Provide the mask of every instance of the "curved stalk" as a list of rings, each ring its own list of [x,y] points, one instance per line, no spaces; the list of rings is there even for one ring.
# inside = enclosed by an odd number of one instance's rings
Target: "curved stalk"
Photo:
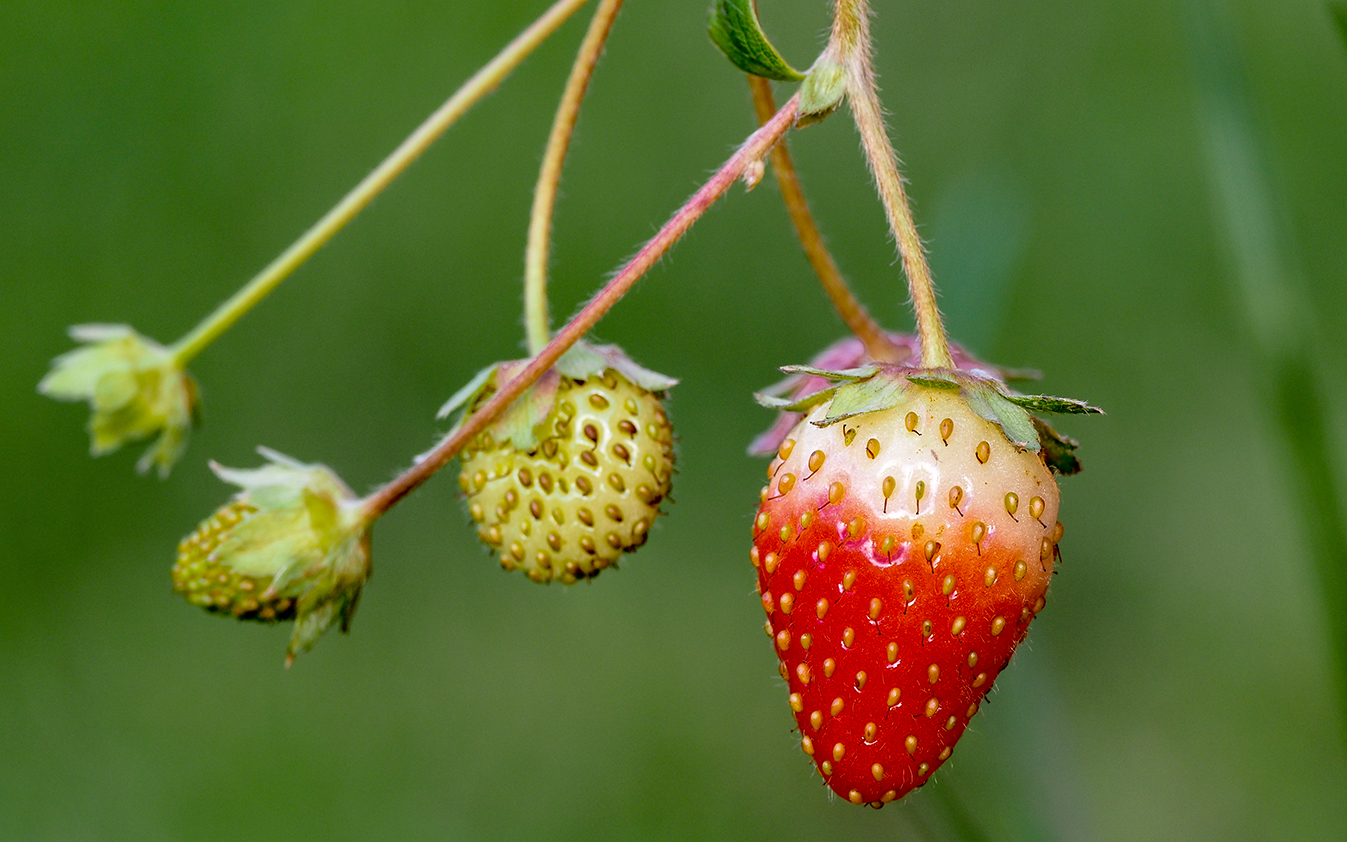
[[[476,412],[464,420],[462,425],[415,465],[367,498],[362,504],[368,521],[372,523],[456,456],[469,441],[479,434],[594,326],[744,172],[750,164],[763,158],[793,124],[798,106],[798,95],[785,104],[773,118],[751,135],[710,180],[691,197],[658,232],[567,325],[563,327],[517,376],[506,383]]]
[[[807,259],[815,272],[826,294],[849,330],[862,341],[869,357],[881,361],[896,361],[907,353],[893,344],[879,324],[874,320],[850,288],[826,245],[810,210],[786,143],[783,141],[773,148],[770,158],[783,200]],[[764,78],[749,74],[748,79],[760,125],[767,122],[777,110],[770,82]]]
[[[581,105],[594,70],[623,0],[601,0],[577,55],[555,116],[534,194],[525,259],[525,321],[530,356],[538,354],[551,338],[546,287],[553,213],[561,174]]]
[[[825,54],[841,62],[847,71],[847,98],[891,228],[896,240],[909,286],[922,347],[922,366],[927,367],[953,367],[944,326],[939,313],[930,271],[905,192],[896,154],[888,137],[878,96],[871,55],[868,0],[837,0],[832,35]]]
[[[242,288],[222,304],[195,328],[168,349],[176,364],[183,367],[263,299],[349,222],[430,146],[441,134],[481,98],[495,89],[505,77],[588,0],[558,0],[548,10],[475,74],[334,207]]]

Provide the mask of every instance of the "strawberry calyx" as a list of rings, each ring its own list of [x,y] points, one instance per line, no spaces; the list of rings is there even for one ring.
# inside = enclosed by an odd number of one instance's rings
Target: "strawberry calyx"
[[[891,409],[903,402],[905,394],[914,386],[956,392],[978,416],[997,425],[1007,440],[1018,448],[1040,453],[1048,467],[1060,474],[1074,474],[1082,468],[1074,452],[1078,443],[1062,435],[1031,413],[1038,412],[1065,414],[1102,414],[1102,410],[1080,400],[1042,395],[1025,395],[1012,391],[994,369],[983,367],[978,370],[921,367],[872,362],[851,368],[831,371],[813,366],[785,366],[781,370],[791,375],[808,377],[826,385],[801,396],[781,397],[768,394],[754,395],[760,405],[797,416],[827,403],[827,414],[811,423],[821,428],[867,413]]]
[[[497,441],[507,441],[519,451],[532,451],[547,435],[547,420],[556,408],[562,377],[581,382],[610,370],[616,371],[641,388],[660,395],[677,384],[678,380],[640,366],[617,345],[595,345],[581,340],[574,345],[500,416],[486,428]],[[494,393],[521,373],[531,360],[525,359],[492,363],[481,370],[440,408],[436,417],[443,420],[462,410],[449,436]]]

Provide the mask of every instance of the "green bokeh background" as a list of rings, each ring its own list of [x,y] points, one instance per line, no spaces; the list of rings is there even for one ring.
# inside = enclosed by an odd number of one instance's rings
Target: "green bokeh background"
[[[90,461],[80,408],[40,399],[33,390],[73,322],[123,321],[164,342],[176,338],[305,228],[543,6],[545,2],[12,2],[0,14],[0,661],[0,839],[640,839],[1339,840],[1347,837],[1347,767],[1324,604],[1279,426],[1270,411],[1234,241],[1214,180],[1195,32],[1209,25],[1228,35],[1267,190],[1257,194],[1277,227],[1278,279],[1304,303],[1298,327],[1322,390],[1331,471],[1347,476],[1347,50],[1320,0],[1073,0],[880,3],[875,24],[881,84],[953,335],[996,362],[1045,370],[1045,391],[1091,399],[1110,415],[1060,425],[1082,440],[1086,472],[1063,483],[1064,563],[1047,610],[935,784],[876,814],[831,799],[797,746],[746,555],[762,467],[743,447],[770,419],[749,394],[843,334],[801,256],[773,185],[732,191],[599,327],[598,337],[681,379],[670,406],[681,439],[675,504],[643,551],[590,585],[540,588],[499,570],[477,546],[447,474],[406,500],[376,529],[375,570],[351,636],[331,635],[287,673],[280,668],[288,630],[205,617],[168,591],[174,543],[229,494],[205,464],[254,465],[256,444],[331,465],[359,490],[378,485],[436,439],[435,408],[483,364],[520,355],[519,278],[528,203],[552,110],[584,23],[573,20],[328,247],[196,362],[207,419],[168,482],[133,474],[134,451]],[[754,126],[745,83],[704,37],[705,0],[630,0],[591,90],[563,186],[556,228],[554,310],[567,315],[688,196]],[[877,315],[893,328],[911,325],[892,247],[847,119],[837,117],[791,138],[807,191],[840,262]],[[774,40],[796,65],[807,64],[828,21],[823,0],[770,0],[761,9]]]

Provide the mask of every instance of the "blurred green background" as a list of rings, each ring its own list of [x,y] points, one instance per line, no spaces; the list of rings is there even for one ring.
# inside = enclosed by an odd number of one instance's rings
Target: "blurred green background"
[[[124,322],[171,342],[286,245],[546,4],[542,2],[11,2],[0,26],[0,414],[0,839],[638,839],[1339,840],[1347,837],[1347,770],[1330,631],[1343,606],[1325,603],[1321,557],[1343,517],[1324,482],[1347,472],[1347,49],[1321,0],[1073,0],[880,3],[875,28],[883,93],[954,336],[997,363],[1043,369],[1045,391],[1089,399],[1110,415],[1060,425],[1081,440],[1086,472],[1063,483],[1064,563],[1047,610],[935,784],[876,814],[832,799],[798,748],[746,558],[763,462],[744,456],[745,443],[772,419],[749,395],[842,334],[801,255],[773,184],[731,193],[597,329],[645,364],[682,378],[670,407],[681,440],[675,504],[645,549],[588,586],[542,588],[501,572],[476,544],[448,474],[437,478],[378,525],[373,576],[351,636],[330,635],[287,673],[280,668],[288,629],[214,619],[171,595],[167,574],[176,541],[228,496],[205,462],[253,466],[258,443],[332,466],[359,490],[383,482],[436,439],[435,408],[483,364],[520,355],[519,284],[527,209],[553,106],[585,24],[573,20],[336,240],[196,362],[207,419],[168,482],[134,475],[135,450],[90,461],[82,408],[40,399],[34,388],[74,322]],[[566,175],[556,228],[554,310],[567,315],[666,218],[754,127],[745,82],[704,36],[706,0],[629,0],[592,88]],[[840,116],[791,137],[806,189],[839,261],[878,316],[895,329],[910,326],[900,273],[849,122]],[[829,15],[823,0],[769,0],[761,10],[771,36],[797,66],[814,56]],[[1278,399],[1284,362],[1306,373],[1317,395]]]

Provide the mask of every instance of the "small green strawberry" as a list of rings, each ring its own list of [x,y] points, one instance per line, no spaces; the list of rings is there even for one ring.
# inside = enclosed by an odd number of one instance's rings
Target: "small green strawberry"
[[[520,570],[535,583],[558,581],[568,584],[593,576],[645,543],[663,500],[669,495],[674,467],[673,431],[662,405],[665,391],[676,382],[639,367],[614,346],[577,345],[499,421],[478,436],[464,449],[459,483],[481,540],[497,554],[504,570]],[[457,398],[472,412],[520,367],[513,363],[493,367],[471,395]]]
[[[307,465],[261,447],[270,464],[249,471],[211,465],[222,479],[243,489],[181,542],[171,574],[174,589],[192,603],[214,613],[267,622],[294,619],[295,626],[287,653],[287,667],[298,652],[309,649],[327,629],[338,622],[347,631],[363,587],[371,572],[368,518],[354,494],[331,470],[321,465]]]

